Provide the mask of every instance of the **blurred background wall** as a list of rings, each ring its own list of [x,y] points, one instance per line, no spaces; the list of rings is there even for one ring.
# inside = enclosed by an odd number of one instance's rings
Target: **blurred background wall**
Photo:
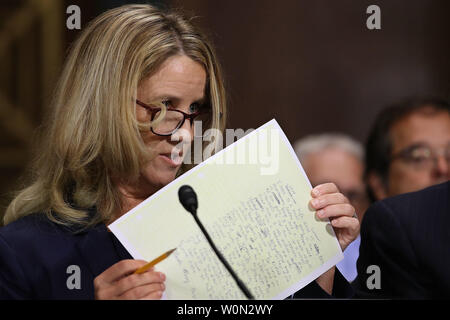
[[[96,15],[107,9],[126,3],[149,3],[183,9],[209,34],[215,45],[225,71],[229,97],[229,111],[228,128],[255,128],[275,117],[284,130],[291,142],[308,134],[329,131],[341,131],[364,143],[371,123],[378,111],[388,104],[412,95],[432,94],[450,99],[450,26],[448,20],[450,0],[393,0],[376,1],[354,0],[317,0],[313,1],[293,0],[178,0],[138,1],[104,0],[0,0],[0,216],[8,203],[10,195],[20,184],[19,179],[30,159],[31,140],[42,119],[69,46],[81,31],[66,29],[66,7],[77,4],[81,10],[81,29]],[[368,30],[366,26],[367,6],[375,4],[381,8],[381,30]]]

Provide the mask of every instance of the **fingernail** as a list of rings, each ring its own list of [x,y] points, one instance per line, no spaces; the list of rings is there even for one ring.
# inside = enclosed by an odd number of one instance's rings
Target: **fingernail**
[[[325,213],[324,214],[324,210],[321,210],[317,211],[318,216],[322,218],[323,217]]]
[[[162,290],[165,290],[165,286],[162,282],[160,285],[160,286]]]
[[[314,196],[319,196],[320,195],[320,191],[317,189],[313,189],[312,192]]]
[[[160,275],[160,278],[161,280],[165,280],[165,275],[162,273],[158,274]]]
[[[312,205],[317,208],[318,207],[320,206],[321,201],[317,199],[313,199],[312,201]]]

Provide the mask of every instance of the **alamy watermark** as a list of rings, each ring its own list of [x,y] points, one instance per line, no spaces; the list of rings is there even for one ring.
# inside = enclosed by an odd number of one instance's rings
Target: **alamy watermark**
[[[81,28],[81,10],[79,6],[75,5],[69,5],[66,9],[66,14],[70,15],[66,18],[66,27],[70,30],[75,30],[73,29],[80,30]],[[381,8],[377,5],[369,5],[366,10],[366,14],[370,14],[366,21],[366,27],[370,30],[377,30],[381,29]]]
[[[369,276],[368,276],[366,281],[366,285],[369,290],[380,289],[381,289],[381,271],[379,266],[377,265],[371,265],[367,267],[366,272],[366,273],[371,275]]]
[[[69,290],[80,289],[81,289],[81,270],[79,266],[77,265],[71,265],[67,267],[66,272],[69,275],[66,281],[66,285]]]
[[[171,136],[171,141],[179,141],[173,148],[171,154],[171,160],[176,163],[193,164],[198,164],[202,162],[231,144],[237,139],[236,144],[220,156],[218,155],[215,160],[215,164],[236,165],[259,165],[261,175],[272,175],[277,173],[279,168],[279,151],[280,133],[278,129],[260,130],[253,132],[255,129],[249,129],[245,131],[242,129],[225,129],[225,138],[220,130],[211,128],[206,130],[201,136],[195,136],[192,138],[190,130],[180,129]],[[202,121],[194,121],[194,132],[202,132]],[[241,138],[250,134],[252,134],[244,139]]]
[[[71,30],[75,29],[80,30],[81,28],[81,10],[79,6],[75,5],[69,5],[66,10],[66,14],[70,14],[69,15],[66,20],[66,25],[67,29]]]
[[[367,7],[366,12],[366,13],[371,15],[366,19],[366,25],[369,30],[377,30],[381,29],[381,10],[379,6],[375,5],[371,5]]]

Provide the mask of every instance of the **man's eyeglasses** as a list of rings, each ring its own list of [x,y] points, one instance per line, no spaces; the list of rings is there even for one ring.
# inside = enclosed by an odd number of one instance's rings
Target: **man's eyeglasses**
[[[190,122],[191,127],[194,121],[197,117],[201,116],[201,120],[206,120],[206,116],[211,112],[207,109],[203,109],[193,113],[189,114],[179,110],[171,108],[167,108],[166,113],[162,120],[156,123],[151,125],[150,129],[152,133],[156,135],[163,136],[170,136],[175,133],[178,129],[182,127],[187,118]],[[144,103],[136,99],[136,103],[141,106],[145,108],[151,112],[151,121],[160,116],[162,111],[162,108],[151,106]]]
[[[409,164],[419,169],[428,169],[433,167],[437,162],[440,155],[444,157],[450,166],[450,144],[445,147],[438,149],[434,149],[428,146],[424,145],[413,145],[402,150],[396,154],[391,157],[391,161],[396,159],[400,159]]]

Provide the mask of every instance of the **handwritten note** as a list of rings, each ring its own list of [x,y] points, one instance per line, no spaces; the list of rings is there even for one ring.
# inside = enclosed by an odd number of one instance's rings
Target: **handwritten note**
[[[165,297],[169,299],[245,299],[229,273],[215,255],[192,217],[179,203],[177,192],[181,185],[190,184],[196,192],[199,200],[198,216],[221,252],[242,280],[257,299],[282,299],[299,290],[341,260],[343,256],[333,230],[327,221],[318,221],[309,206],[311,186],[290,144],[276,121],[273,120],[244,137],[172,182],[109,226],[114,233],[134,258],[150,260],[173,247],[178,248],[170,257],[157,265],[156,269],[167,275]],[[241,157],[247,161],[230,161],[232,155],[239,158],[243,151],[259,152],[263,149],[266,153],[261,161],[250,161],[252,154]]]

